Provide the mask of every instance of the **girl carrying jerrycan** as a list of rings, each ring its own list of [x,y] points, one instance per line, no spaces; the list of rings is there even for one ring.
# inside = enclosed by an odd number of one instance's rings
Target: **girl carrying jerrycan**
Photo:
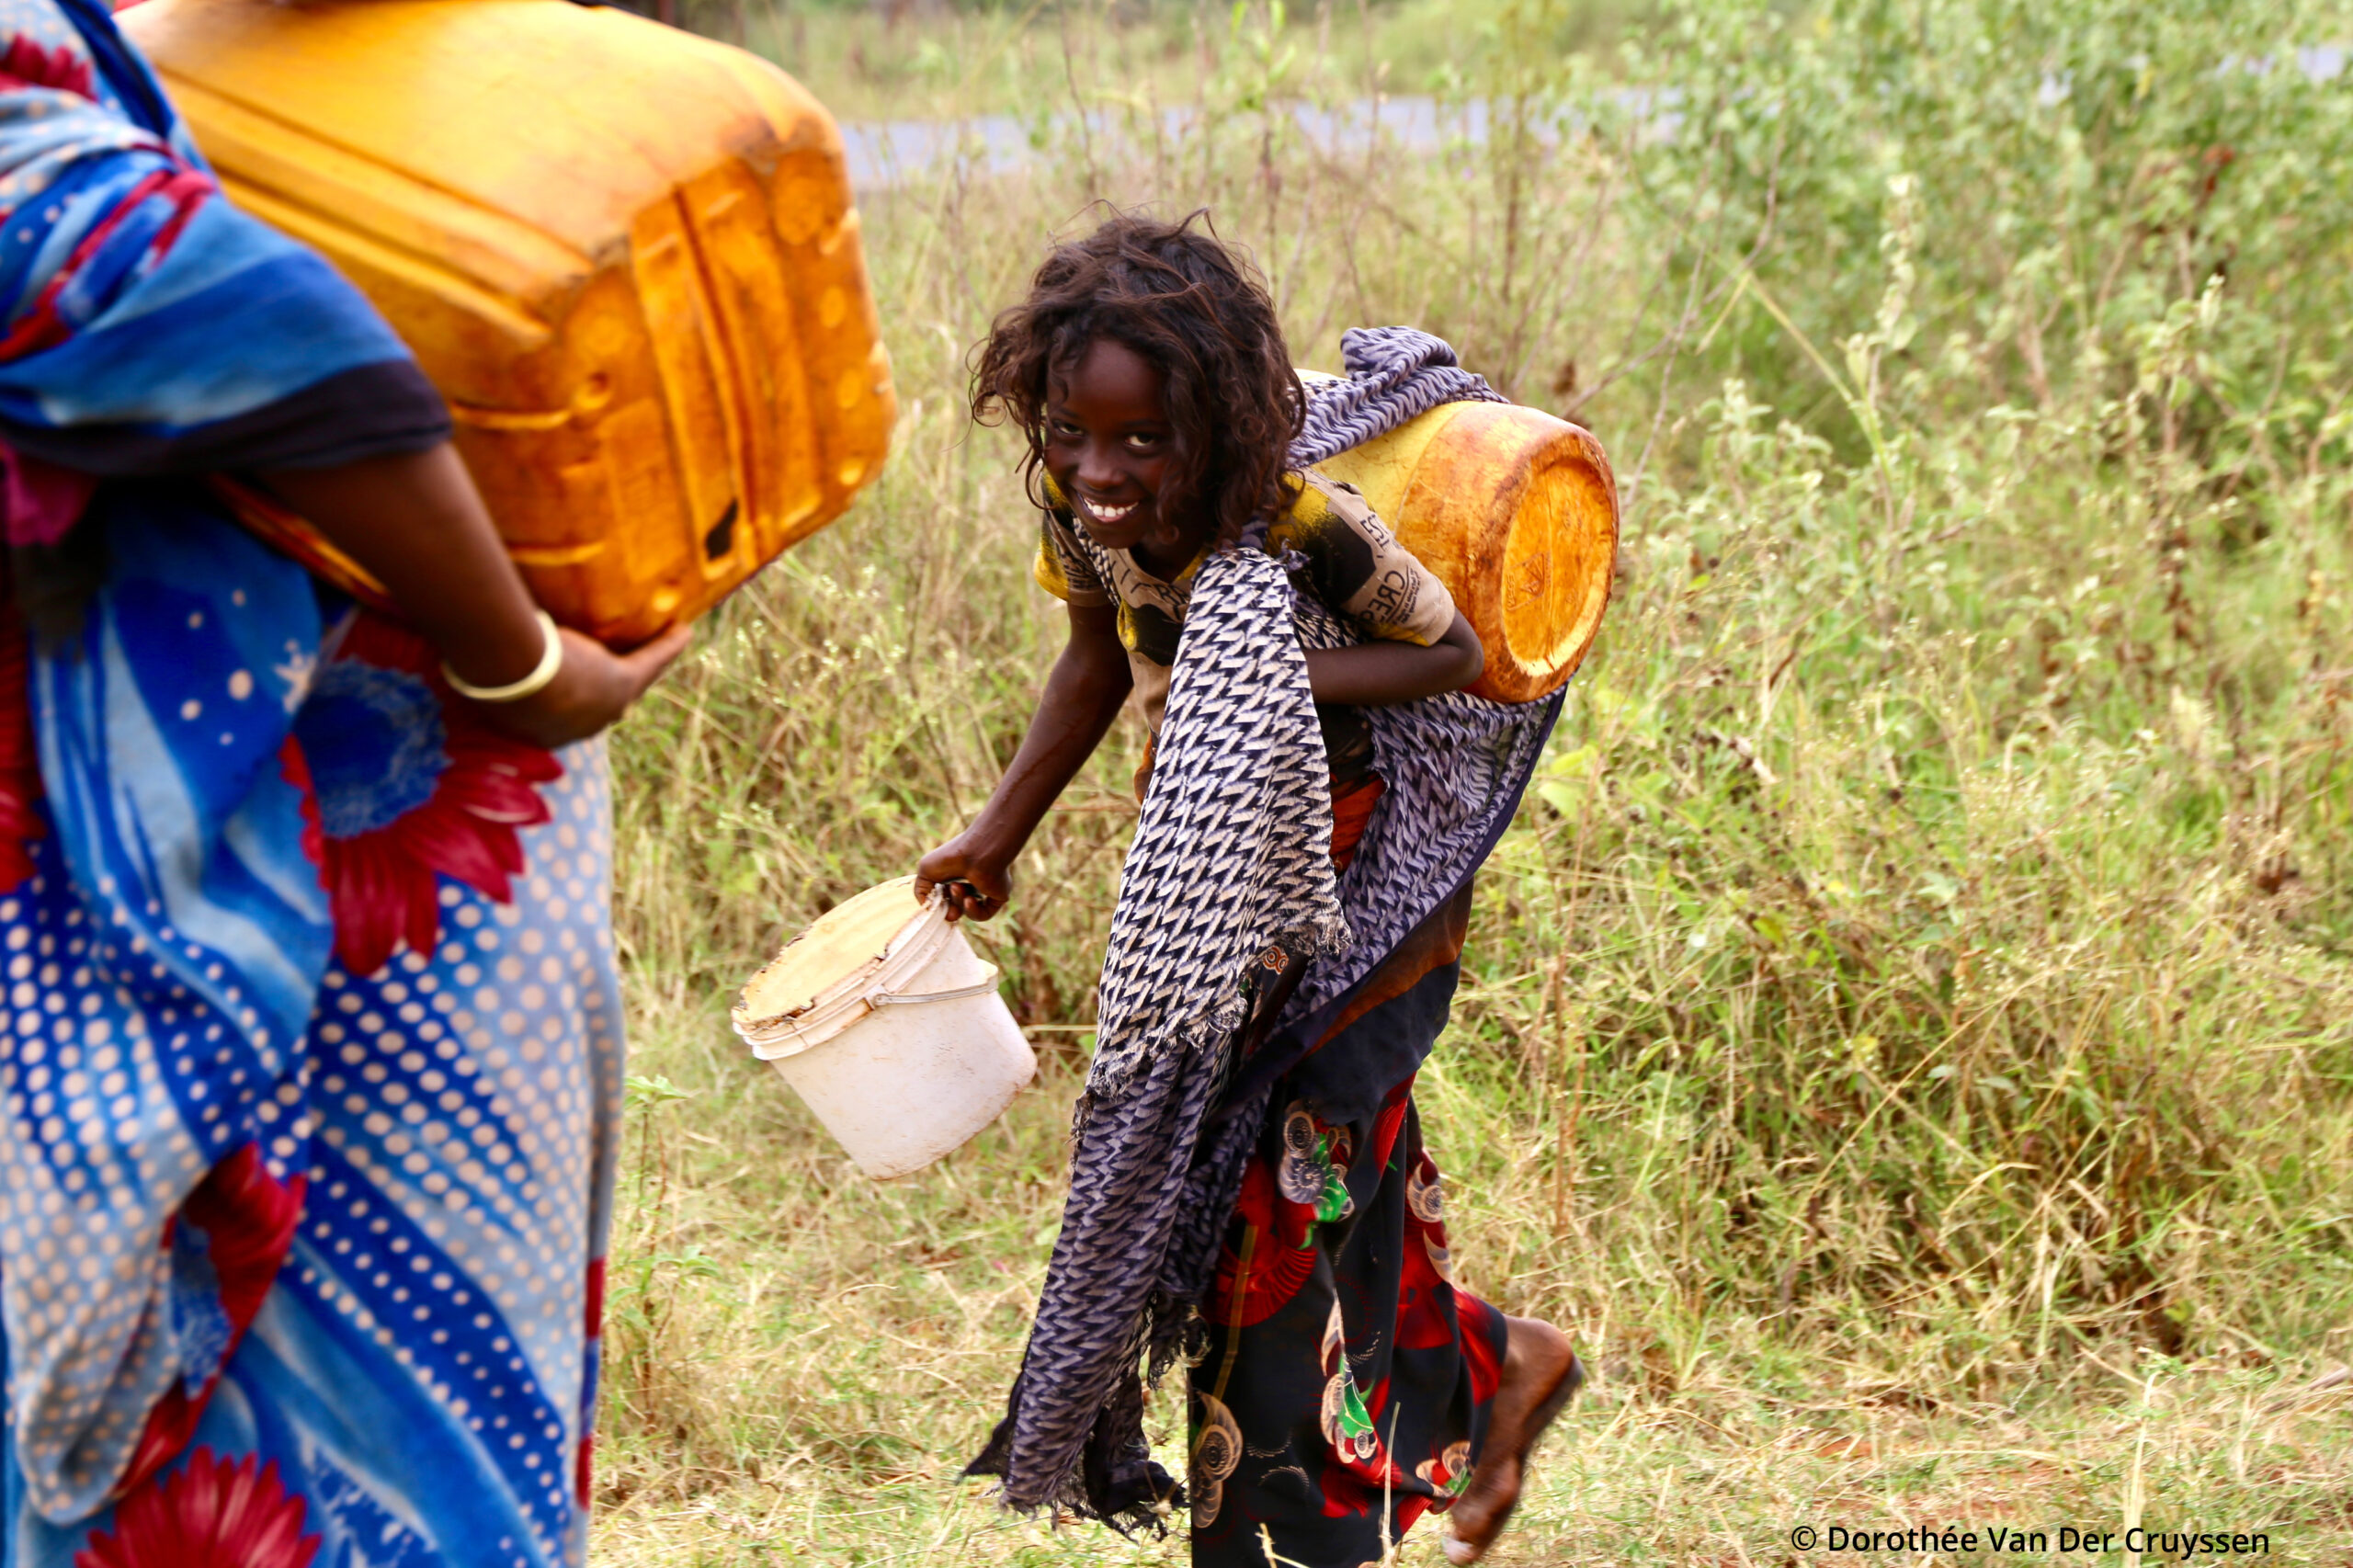
[[[974,374],[975,417],[1010,417],[1029,441],[1028,474],[1044,514],[1037,579],[1067,605],[1070,633],[1015,762],[971,826],[921,860],[916,889],[978,920],[1004,908],[1018,852],[1133,693],[1153,732],[1140,828],[1126,862],[1100,986],[1097,1050],[1080,1107],[1066,1214],[1008,1413],[971,1472],[998,1477],[1012,1506],[1061,1506],[1126,1528],[1189,1504],[1195,1563],[1351,1568],[1378,1561],[1425,1511],[1447,1513],[1453,1562],[1481,1557],[1518,1503],[1528,1450],[1582,1381],[1567,1336],[1546,1323],[1506,1316],[1451,1282],[1437,1165],[1422,1141],[1413,1082],[1445,1021],[1469,922],[1472,876],[1509,818],[1559,709],[1557,699],[1510,705],[1468,695],[1486,655],[1449,589],[1351,490],[1305,470],[1446,403],[1498,399],[1438,340],[1400,328],[1347,335],[1347,379],[1307,395],[1262,282],[1195,218],[1174,223],[1122,215],[1048,256],[1027,300],[1000,315]],[[1143,1383],[1183,1358],[1191,1367],[1190,1477],[1183,1489],[1151,1460],[1142,1428]]]

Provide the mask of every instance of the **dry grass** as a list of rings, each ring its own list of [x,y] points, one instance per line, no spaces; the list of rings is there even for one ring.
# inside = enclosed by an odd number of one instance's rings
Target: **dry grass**
[[[1061,1120],[1077,1075],[1063,1064],[1002,1124],[939,1168],[888,1187],[858,1177],[784,1090],[746,1073],[706,1011],[640,1048],[702,1092],[641,1109],[630,1215],[612,1300],[613,1400],[628,1424],[606,1450],[597,1562],[614,1564],[1182,1563],[1180,1541],[1126,1544],[1090,1526],[1054,1530],[1005,1515],[955,1474],[994,1418],[1038,1281],[1057,1205]],[[1509,1307],[1560,1311],[1564,1276],[1592,1293],[1595,1305],[1571,1320],[1597,1358],[1596,1388],[1546,1448],[1535,1488],[1497,1562],[1505,1567],[1785,1563],[1794,1527],[2039,1528],[2265,1529],[2275,1562],[2353,1565],[2353,1456],[2346,1442],[2347,1383],[2320,1387],[2309,1355],[2280,1363],[2229,1350],[2179,1360],[2115,1344],[2073,1357],[2001,1399],[1970,1398],[1912,1335],[1866,1331],[1791,1336],[1756,1314],[1653,1319],[1660,1295],[1635,1215],[1586,1213],[1552,1259],[1529,1256],[1554,1195],[1506,1096],[1444,1059],[1429,1074],[1426,1115],[1457,1174],[1457,1250],[1471,1276]],[[1404,1562],[1438,1562],[1425,1531],[1408,1541]],[[1893,1552],[1868,1561],[1914,1565],[1954,1558]],[[2032,1554],[1961,1562],[2122,1561]],[[1172,1433],[1180,1412],[1164,1401],[1157,1427]],[[1804,1560],[1841,1565],[1865,1558],[1823,1552]]]
[[[2353,900],[2350,895],[2353,465],[2353,104],[2292,72],[2216,69],[2325,26],[2294,11],[2081,0],[2066,12],[1948,0],[1797,20],[1734,0],[1663,12],[1607,62],[1561,50],[1574,13],[1530,0],[1447,35],[1415,10],[1240,19],[1148,85],[1207,107],[1177,140],[1151,114],[1052,125],[1034,172],[994,182],[949,170],[866,206],[905,415],[894,462],[858,510],[727,606],[690,660],[623,730],[620,910],[637,1016],[635,1106],[610,1307],[599,1562],[1177,1562],[1181,1549],[1007,1519],[951,1476],[996,1414],[1059,1210],[1062,1142],[1120,842],[1135,736],[1120,732],[1023,861],[1016,910],[988,937],[1050,1068],[1002,1124],[935,1169],[890,1187],[864,1182],[724,1027],[725,992],[811,914],[909,865],[973,809],[1012,746],[1059,632],[1025,572],[1034,536],[1003,439],[961,419],[961,357],[1089,195],[1207,204],[1267,265],[1302,360],[1329,364],[1345,324],[1414,320],[1449,333],[1499,385],[1592,425],[1628,483],[1619,599],[1529,804],[1485,877],[1456,1024],[1423,1081],[1466,1278],[1505,1307],[1568,1320],[1597,1360],[1599,1386],[1555,1440],[1503,1562],[1785,1564],[1794,1526],[2265,1529],[2272,1562],[2353,1562],[2353,1455],[2337,1369],[2353,1358]],[[1384,37],[1420,37],[1501,130],[1425,153],[1329,155],[1299,138],[1286,101],[1343,102],[1376,79]],[[1074,10],[1017,35],[1082,103],[1105,104],[1121,62],[1160,35]],[[1601,80],[1678,85],[1677,129],[1590,91]],[[2054,1551],[1966,1562],[2129,1562]]]

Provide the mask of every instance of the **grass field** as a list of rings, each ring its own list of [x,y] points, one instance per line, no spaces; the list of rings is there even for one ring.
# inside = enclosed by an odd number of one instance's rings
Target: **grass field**
[[[968,427],[962,356],[1091,198],[1212,210],[1267,268],[1302,363],[1330,365],[1346,325],[1409,321],[1443,333],[1507,392],[1588,424],[1614,454],[1626,510],[1616,602],[1529,802],[1485,877],[1454,1025],[1422,1082],[1463,1278],[1506,1308],[1572,1325],[1598,1378],[1554,1438],[1500,1563],[2177,1562],[2178,1550],[2124,1551],[2127,1528],[2268,1536],[2230,1561],[2353,1565],[2353,81],[2292,51],[2353,37],[2342,10],[2185,0],[1927,0],[1803,9],[1726,0],[1602,14],[1534,0],[1314,10],[1054,7],[904,18],[756,8],[742,27],[850,117],[1008,108],[1033,115],[1036,167],[1006,179],[945,168],[864,205],[904,415],[892,464],[856,510],[737,597],[614,743],[622,787],[618,904],[635,1016],[632,1111],[609,1303],[598,1563],[1180,1563],[1182,1548],[1006,1517],[955,1475],[999,1410],[1048,1250],[1139,736],[1124,726],[1040,835],[985,946],[1048,1065],[1005,1121],[932,1171],[867,1183],[725,1027],[729,993],[791,929],[950,834],[993,785],[1058,641],[1057,609],[1026,580],[1034,531],[1003,433]],[[1289,111],[1386,90],[1483,105],[1485,136],[1326,157]],[[1791,1530],[1975,1528],[1981,1550],[1801,1551]],[[1987,1550],[1993,1528],[2045,1532],[2040,1548]],[[1202,110],[1171,141],[1156,108]],[[1182,1407],[1158,1408],[1174,1462]]]

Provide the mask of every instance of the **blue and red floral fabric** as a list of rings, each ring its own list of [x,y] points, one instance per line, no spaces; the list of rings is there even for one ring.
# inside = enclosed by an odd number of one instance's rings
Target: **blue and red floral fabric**
[[[422,641],[337,596],[239,528],[207,478],[423,449],[447,437],[447,413],[374,311],[314,256],[229,208],[147,72],[94,0],[0,0],[0,514],[10,550],[0,589],[0,1342],[8,1419],[0,1437],[0,1563],[11,1568],[568,1564],[582,1562],[601,1265],[620,1083],[621,1031],[607,910],[608,807],[599,750],[550,754],[504,739],[452,698]]]

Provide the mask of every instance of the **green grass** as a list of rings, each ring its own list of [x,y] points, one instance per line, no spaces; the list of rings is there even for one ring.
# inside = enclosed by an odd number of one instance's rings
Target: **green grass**
[[[1171,63],[1151,90],[1210,110],[1180,146],[1137,116],[1081,134],[1040,119],[1039,167],[994,183],[949,174],[865,205],[904,417],[892,465],[857,508],[714,616],[698,649],[621,730],[619,899],[639,1074],[615,1255],[596,1558],[600,1563],[1177,1562],[1182,1549],[1006,1517],[953,1475],[997,1414],[1043,1265],[1140,737],[1123,725],[1022,861],[1016,905],[983,939],[1048,1068],[996,1129],[917,1177],[867,1183],[724,1026],[731,989],[813,913],[912,864],[974,809],[1011,751],[1060,631],[1025,569],[1036,538],[1006,438],[962,417],[962,355],[1092,197],[1208,206],[1267,267],[1302,363],[1331,364],[1345,325],[1410,320],[1443,332],[1510,393],[1587,423],[1614,454],[1626,500],[1617,598],[1528,805],[1485,875],[1455,1023],[1422,1082],[1462,1278],[1502,1305],[1572,1325],[1598,1381],[1551,1445],[1504,1563],[1947,1562],[1949,1555],[1792,1553],[1794,1526],[2266,1529],[2273,1562],[2353,1564],[2353,1460],[2340,1368],[2353,1358],[2353,718],[2352,88],[2219,64],[2346,34],[2341,17],[2288,7],[1937,1],[1803,12],[1709,0],[1629,20],[1581,52],[1575,13],[1528,0],[1448,34],[1458,91],[1501,106],[1489,143],[1330,162],[1295,137],[1285,96],[1342,97],[1425,11],[1214,16],[1217,59]],[[811,76],[846,114],[927,113],[919,41],[998,27],[1043,109],[1103,101],[1190,10],[1127,21],[1080,9],[901,24],[813,13],[810,38],[869,36],[870,83]],[[1589,96],[1610,81],[1679,86],[1677,136]],[[2124,1562],[2123,1551],[1959,1560]]]

